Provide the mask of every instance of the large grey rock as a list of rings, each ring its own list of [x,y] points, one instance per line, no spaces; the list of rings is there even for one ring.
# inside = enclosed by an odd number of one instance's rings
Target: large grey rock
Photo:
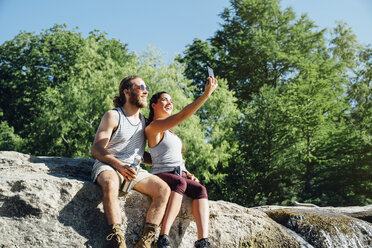
[[[372,247],[372,226],[369,222],[361,220],[366,218],[370,212],[371,205],[363,207],[342,207],[338,208],[332,207],[311,207],[301,206],[295,207],[273,206],[264,206],[255,208],[263,210],[273,219],[295,233],[288,232],[296,236],[300,236],[312,247]],[[351,217],[359,216],[361,219]]]
[[[105,238],[108,232],[101,200],[102,196],[100,188],[96,185],[90,182],[90,171],[93,161],[88,159],[79,159],[48,157],[36,157],[14,152],[0,152],[0,247],[106,247]],[[212,247],[300,247],[299,243],[287,233],[286,229],[271,219],[263,211],[247,208],[224,201],[209,201],[210,207],[210,238]],[[124,222],[127,228],[125,234],[128,247],[132,247],[137,241],[142,230],[146,212],[150,204],[150,198],[135,191],[131,191],[128,195],[122,196],[120,200]],[[185,198],[182,208],[171,230],[172,247],[192,247],[197,235],[196,226],[192,216],[190,198]]]
[[[105,238],[109,231],[106,223],[101,201],[102,195],[99,187],[90,182],[90,172],[93,161],[89,159],[80,159],[49,157],[36,157],[14,152],[0,152],[0,247],[108,247]],[[367,221],[371,219],[371,206],[357,207],[328,207],[322,208],[314,206],[261,206],[254,208],[246,208],[232,203],[221,201],[210,201],[210,239],[213,247],[351,247],[372,247],[372,225]],[[126,231],[127,247],[133,247],[140,235],[147,210],[151,201],[149,197],[134,191],[119,198]],[[185,198],[180,212],[171,230],[172,247],[192,247],[197,235],[196,226],[192,215],[190,198]]]
[[[276,210],[280,209],[307,210],[319,210],[323,212],[341,214],[356,218],[367,221],[367,222],[372,223],[372,205],[363,206],[359,206],[337,207],[321,207],[311,204],[304,204],[300,203],[299,205],[298,202],[296,207],[283,206],[267,205],[255,207],[253,208],[263,211]]]

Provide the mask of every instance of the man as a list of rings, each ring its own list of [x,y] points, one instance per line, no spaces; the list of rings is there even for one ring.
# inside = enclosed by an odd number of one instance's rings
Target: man
[[[97,159],[93,167],[92,174],[93,181],[98,183],[101,187],[103,191],[103,205],[106,218],[108,223],[112,229],[112,233],[106,238],[113,241],[116,247],[125,248],[124,230],[122,224],[122,217],[118,201],[119,189],[125,180],[134,180],[134,189],[151,197],[152,201],[146,216],[146,220],[141,239],[135,247],[150,247],[155,237],[156,230],[162,220],[170,193],[170,189],[166,183],[158,177],[153,175],[142,169],[137,173],[129,166],[137,155],[144,156],[144,162],[148,164],[151,160],[148,153],[144,153],[145,145],[146,141],[144,132],[145,128],[145,119],[140,113],[140,109],[147,106],[147,98],[149,90],[142,79],[137,76],[128,76],[121,81],[119,88],[119,96],[114,97],[114,104],[116,108],[105,113],[98,128],[92,148],[92,155]]]

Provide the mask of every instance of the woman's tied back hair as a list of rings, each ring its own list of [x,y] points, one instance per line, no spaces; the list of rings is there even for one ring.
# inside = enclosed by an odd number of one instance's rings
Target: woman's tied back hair
[[[115,96],[113,100],[114,106],[117,107],[122,107],[126,102],[125,94],[124,93],[124,89],[129,89],[131,88],[133,84],[133,80],[138,78],[140,77],[135,75],[131,75],[126,77],[121,81],[121,82],[119,86],[119,96]]]

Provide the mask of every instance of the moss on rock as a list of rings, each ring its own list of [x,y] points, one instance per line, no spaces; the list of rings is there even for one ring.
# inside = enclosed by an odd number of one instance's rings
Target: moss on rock
[[[264,212],[271,218],[277,222],[293,230],[302,236],[308,242],[316,247],[327,247],[331,243],[339,245],[345,243],[351,244],[356,243],[367,243],[371,242],[371,236],[366,236],[360,235],[367,229],[371,230],[370,225],[366,222],[341,214],[327,212],[307,209],[280,209],[278,210],[270,210]]]

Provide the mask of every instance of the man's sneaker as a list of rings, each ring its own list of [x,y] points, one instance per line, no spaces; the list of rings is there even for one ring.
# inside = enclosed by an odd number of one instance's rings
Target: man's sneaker
[[[113,245],[113,247],[118,248],[126,248],[126,244],[125,242],[123,226],[120,224],[113,224],[112,227],[112,233],[107,236],[105,240],[112,241]]]
[[[170,248],[170,244],[168,235],[164,234],[165,235],[160,235],[157,242],[157,248]]]
[[[210,248],[210,246],[209,239],[207,238],[203,238],[195,242],[195,246],[193,247],[198,248]]]
[[[136,248],[151,248],[151,246],[155,238],[157,227],[157,225],[153,224],[145,224],[141,238],[141,240],[133,247]]]

